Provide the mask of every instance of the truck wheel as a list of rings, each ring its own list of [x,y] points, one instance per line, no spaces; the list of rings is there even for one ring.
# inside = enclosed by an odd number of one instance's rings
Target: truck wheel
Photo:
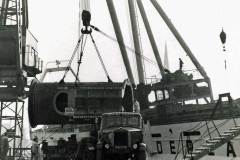
[[[103,152],[103,151],[99,149],[97,149],[96,154],[96,160],[104,160],[103,155],[104,157]]]
[[[144,151],[139,151],[136,156],[136,160],[146,160],[146,152]]]
[[[87,147],[85,147],[83,152],[82,153],[82,160],[95,160],[95,153],[91,151],[89,151]]]

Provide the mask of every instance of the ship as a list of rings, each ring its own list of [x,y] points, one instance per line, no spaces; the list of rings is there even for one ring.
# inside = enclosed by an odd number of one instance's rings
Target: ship
[[[38,81],[34,80],[29,86],[29,95],[20,95],[29,97],[29,119],[32,127],[43,124],[47,125],[42,128],[34,130],[31,134],[32,138],[36,136],[42,142],[47,140],[50,146],[56,146],[60,138],[66,139],[72,135],[77,135],[78,140],[89,136],[89,131],[94,127],[91,123],[100,116],[91,111],[94,102],[87,98],[106,97],[111,100],[105,104],[111,109],[114,100],[112,95],[117,96],[116,92],[111,92],[108,90],[128,90],[126,86],[130,86],[132,94],[133,103],[136,108],[134,110],[140,112],[144,120],[144,142],[146,143],[147,159],[151,160],[164,159],[162,160],[184,159],[188,160],[207,159],[238,159],[240,156],[240,145],[239,141],[240,127],[240,99],[232,99],[230,92],[219,94],[218,100],[214,100],[211,81],[207,73],[193,53],[163,9],[158,1],[154,0],[149,1],[153,8],[163,20],[180,45],[195,68],[194,72],[198,72],[198,76],[183,70],[183,61],[179,58],[179,68],[172,73],[168,67],[162,63],[157,44],[153,34],[145,8],[142,0],[128,0],[129,14],[132,35],[134,47],[125,44],[123,37],[121,28],[114,4],[112,0],[106,0],[116,38],[108,34],[101,29],[101,25],[96,27],[90,23],[91,19],[91,13],[88,2],[83,1],[85,7],[81,12],[81,16],[83,25],[70,60],[50,62],[48,64],[54,64],[55,67],[46,67],[43,71],[42,77]],[[97,44],[97,40],[92,36],[92,32],[96,32],[105,37],[118,44],[126,71],[128,80],[122,83],[113,82]],[[91,38],[91,42],[99,60],[106,77],[107,82],[93,82],[81,83],[79,77],[79,68],[82,62],[83,52],[87,35]],[[139,23],[136,17],[138,12],[140,13],[154,56],[160,74],[160,78],[152,78],[151,82],[147,82],[143,62],[144,61],[154,62],[145,56],[141,48],[139,28]],[[66,104],[66,97],[70,97],[68,103],[89,106],[87,109],[78,109],[77,117],[69,118],[63,116],[73,116],[74,108],[69,107],[61,108]],[[60,81],[48,83],[44,82],[45,77],[48,73],[61,72],[63,70],[64,74]],[[24,66],[28,74],[33,74],[33,77],[41,72],[41,63],[40,59],[34,67],[30,64]],[[136,58],[138,79],[137,81],[133,75],[127,52],[131,52]],[[79,53],[77,71],[76,73],[72,68],[73,58]],[[72,73],[75,81],[67,84],[65,81],[68,71]],[[226,36],[224,31],[222,30],[220,37],[224,46],[226,41]],[[56,115],[56,105],[61,105],[57,110],[65,111],[65,114]],[[59,88],[62,90],[68,90],[66,96],[65,92],[59,92]],[[100,114],[105,111],[99,108]],[[55,108],[50,105],[56,103]],[[45,118],[43,111],[47,111]],[[101,103],[97,103],[96,106],[101,106]],[[123,96],[123,101],[128,98]],[[125,91],[123,95],[129,95]],[[83,98],[78,101],[77,97]],[[86,102],[80,101],[85,98]],[[65,66],[60,65],[66,62]],[[50,92],[43,94],[47,90]],[[113,95],[106,94],[109,92]],[[60,120],[62,124],[58,124]],[[58,97],[60,100],[58,104]]]

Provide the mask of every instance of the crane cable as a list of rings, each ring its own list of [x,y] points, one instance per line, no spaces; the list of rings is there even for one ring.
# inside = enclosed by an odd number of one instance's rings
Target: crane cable
[[[78,64],[77,69],[76,80],[75,81],[79,80],[78,79],[80,67],[80,65],[82,62],[83,53],[86,45],[86,43],[88,36],[86,36],[85,40],[81,41],[81,48],[79,58],[77,62]]]
[[[111,80],[106,68],[106,67],[100,54],[100,52],[97,46],[93,37],[91,33],[90,32],[90,36],[95,49],[97,53],[99,59],[103,68],[108,80],[108,82],[112,82],[112,80]]]
[[[136,55],[143,57],[143,59],[153,65],[156,65],[157,67],[157,63],[149,58],[145,56],[140,53],[137,52],[132,48],[126,45],[124,45],[126,49],[130,50],[132,53],[136,53]],[[109,35],[98,28],[92,25],[91,24],[91,28],[98,32],[107,38],[115,42],[118,42],[115,38]]]
[[[70,69],[72,62],[79,48],[80,44],[83,39],[83,33],[79,38],[79,39],[73,52],[70,60],[69,61],[68,65],[67,66],[64,74],[62,80],[61,78],[60,83],[63,83],[65,78],[67,74]]]

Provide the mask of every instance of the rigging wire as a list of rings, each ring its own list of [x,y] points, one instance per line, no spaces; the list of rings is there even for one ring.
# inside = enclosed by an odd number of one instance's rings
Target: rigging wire
[[[83,33],[79,38],[79,39],[73,52],[71,57],[67,66],[64,74],[62,79],[61,79],[60,83],[63,83],[65,78],[67,74],[70,69],[72,62],[79,48],[80,44],[83,39]]]
[[[157,66],[157,63],[149,58],[145,56],[140,53],[135,52],[135,50],[127,45],[125,45],[125,48],[129,50],[133,53],[136,53],[136,55],[141,56],[142,56],[144,60],[153,65]],[[115,42],[118,42],[115,38],[109,35],[98,28],[92,25],[91,24],[91,28],[98,32],[107,38]]]
[[[100,61],[104,71],[107,77],[108,81],[108,82],[112,82],[106,68],[102,58],[99,50],[91,33],[92,33],[92,29],[88,30],[88,28],[92,26],[90,26],[91,14],[89,11],[85,10],[83,10],[82,17],[83,24],[85,28],[86,29],[81,29],[81,33],[79,32],[79,34],[81,34],[79,37],[77,44],[75,47],[71,57],[65,71],[63,76],[59,83],[64,83],[64,80],[69,70],[72,70],[71,67],[72,62],[76,54],[78,53],[78,58],[77,64],[78,62],[77,69],[77,73],[75,76],[76,80],[74,81],[79,81],[79,77],[78,79],[79,73],[80,65],[82,62],[83,52],[86,44],[87,38],[87,35],[86,37],[84,41],[84,36],[85,34],[88,35],[89,34],[91,38],[92,42],[97,53],[97,55]],[[89,5],[89,1],[87,0],[83,0],[83,1],[79,1],[79,6],[81,2],[83,2],[86,9],[90,7]],[[81,27],[80,20],[81,22],[80,13],[82,11],[80,11],[79,12],[79,31],[80,31],[80,25]],[[81,7],[80,5],[78,9],[81,10]],[[87,3],[88,1],[88,5]],[[79,48],[80,46],[80,50]]]
[[[79,58],[77,62],[78,64],[77,69],[76,80],[74,81],[77,81],[79,76],[80,65],[82,62],[83,53],[86,45],[86,43],[88,36],[86,35],[85,41],[84,39],[81,43],[81,47],[79,55]]]
[[[212,133],[215,132],[217,129],[214,127],[210,127],[209,130],[213,129],[213,130],[209,132],[209,134],[208,133],[208,132],[206,129],[205,132],[203,132],[202,136],[197,140],[194,141],[197,142],[207,137],[208,136],[210,136],[208,135]],[[225,121],[217,125],[217,128],[220,128],[228,122],[231,120],[225,120]]]
[[[183,149],[180,150],[180,146],[179,148],[180,144],[180,141],[181,143],[183,142],[179,140],[183,139],[182,138],[182,133],[184,132],[181,132],[179,136],[178,145],[177,153],[176,154],[174,158],[174,160],[176,160],[179,154],[179,153],[185,148],[181,147]],[[205,126],[205,124],[201,125],[198,129],[197,127],[203,122],[200,122],[193,127],[190,129],[184,131],[187,131],[198,130]]]
[[[202,135],[198,140],[194,141],[197,142],[210,135],[208,135],[208,131],[206,128],[205,133],[204,131]],[[228,120],[230,119],[226,120],[223,122],[217,125],[217,128],[220,128],[228,122],[231,120]],[[213,127],[209,127],[209,131],[210,130],[214,128],[214,130],[210,131],[210,134],[216,131],[216,129],[213,125]],[[204,125],[205,127],[205,124]]]
[[[89,2],[90,4],[89,0],[81,0],[79,1],[83,3],[80,4],[84,7],[81,9],[85,9],[90,10],[90,6]]]
[[[206,129],[199,138],[193,141],[192,143],[195,144],[200,141],[204,139],[209,136],[208,131],[207,129]],[[210,135],[211,134],[217,130],[218,127],[219,129],[220,128],[230,121],[230,119],[228,119],[223,122],[217,125],[217,127],[216,129],[214,126],[213,126],[209,128],[211,130],[212,129],[214,130],[210,131]],[[197,128],[193,130],[199,130],[205,126],[207,125],[205,124],[202,125],[198,128],[195,127],[198,126],[199,126],[201,122],[200,122],[194,127],[192,128]],[[174,160],[176,160],[178,156],[181,151],[182,150],[178,149],[175,158],[174,156]],[[179,142],[180,144],[180,140],[178,141],[178,145],[180,145]],[[189,129],[185,131],[189,131],[192,129]],[[179,138],[180,139],[180,135]]]
[[[92,35],[91,33],[90,36],[95,49],[97,53],[99,59],[103,68],[108,80],[108,82],[112,82],[112,80],[111,80],[106,68],[106,67],[101,56],[98,48]]]

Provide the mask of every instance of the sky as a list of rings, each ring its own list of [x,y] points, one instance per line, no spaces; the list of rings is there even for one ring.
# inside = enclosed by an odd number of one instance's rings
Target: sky
[[[176,0],[157,0],[182,36],[200,63],[204,68],[211,80],[215,99],[217,99],[218,94],[230,91],[233,98],[240,98],[240,93],[238,90],[240,87],[240,76],[239,72],[240,66],[240,45],[237,44],[240,42],[240,19],[239,0]],[[46,62],[50,61],[70,59],[77,42],[79,26],[79,0],[29,0],[29,29],[37,38],[39,42],[38,47],[39,56]],[[190,70],[195,69],[186,54],[178,43],[152,5],[149,0],[142,0],[154,34],[162,60],[163,62],[165,42],[168,48],[170,70],[175,71],[178,67],[178,58],[182,58],[184,62],[184,70]],[[122,81],[127,78],[120,51],[117,43],[107,38],[96,32],[93,32],[93,36],[99,49],[111,78],[114,81]],[[84,51],[83,60],[80,69],[80,75],[79,77],[81,81],[107,81],[106,77],[89,37]],[[106,0],[90,0],[90,7],[92,15],[92,19],[91,23],[113,37],[115,37],[114,30],[106,4]],[[120,24],[124,37],[125,44],[133,48],[133,44],[130,31],[130,25],[126,0],[113,0],[116,8]],[[141,18],[138,11],[138,17],[143,53],[145,56],[155,61],[147,35]],[[160,74],[156,64],[151,64],[145,61],[146,76],[149,77]],[[227,35],[226,52],[222,52],[222,46],[219,35],[223,27]],[[135,78],[137,77],[135,61],[132,51],[128,51],[128,54]],[[48,75],[48,81],[56,81],[56,76]],[[227,70],[224,69],[224,59],[227,59]],[[74,60],[72,68],[76,71],[76,60]]]

